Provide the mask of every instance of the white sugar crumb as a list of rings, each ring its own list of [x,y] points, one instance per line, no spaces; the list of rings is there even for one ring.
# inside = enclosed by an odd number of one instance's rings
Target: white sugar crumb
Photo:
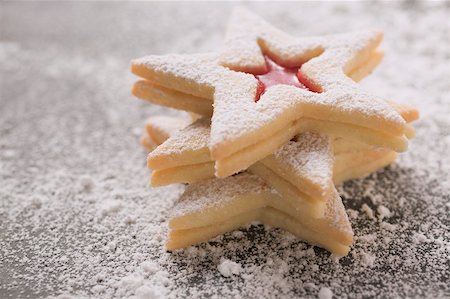
[[[375,219],[373,210],[366,204],[363,204],[361,208],[361,209],[367,216],[368,217],[371,219]]]
[[[377,209],[379,219],[382,220],[385,218],[387,218],[391,217],[391,211],[386,207],[382,205],[379,205]]]
[[[330,260],[334,263],[339,263],[339,262],[342,257],[338,255],[334,254],[331,254],[329,258],[330,258]]]
[[[359,212],[356,210],[351,209],[347,209],[347,213],[350,219],[357,219],[359,215]]]
[[[135,224],[137,220],[137,216],[133,215],[127,215],[124,219],[124,223],[128,225]]]
[[[154,299],[161,298],[154,290],[148,286],[142,286],[137,289],[136,290],[135,295],[136,299]]]
[[[412,242],[416,244],[421,243],[426,243],[431,241],[423,234],[421,233],[415,233],[412,238]]]
[[[132,130],[132,134],[136,136],[138,136],[142,135],[142,133],[143,131],[141,127],[134,127]]]
[[[122,201],[118,200],[109,200],[105,202],[100,206],[100,212],[102,216],[107,216],[118,212],[123,208],[124,204]]]
[[[240,274],[242,270],[242,266],[239,264],[230,260],[226,259],[221,259],[220,263],[217,267],[218,270],[222,276],[226,277],[230,277],[234,275],[238,275]]]
[[[232,233],[233,237],[238,238],[242,238],[244,235],[242,231],[236,230],[238,231],[233,231]]]
[[[377,238],[376,234],[370,234],[366,235],[358,236],[357,239],[362,242],[367,243],[371,243],[375,242]]]
[[[317,289],[317,287],[314,283],[310,282],[307,282],[303,284],[304,287],[308,289]]]
[[[16,152],[13,150],[5,150],[3,151],[2,152],[2,156],[7,159],[8,159],[12,158],[16,156]]]
[[[104,292],[106,290],[106,286],[102,285],[96,285],[94,286],[93,286],[91,290],[94,294],[98,294]]]
[[[366,267],[373,267],[376,259],[376,256],[372,254],[362,251],[360,253],[360,259],[361,265],[365,266]]]
[[[325,287],[321,287],[318,294],[318,298],[321,299],[332,299],[333,295],[333,293],[329,288]]]
[[[145,273],[153,274],[156,273],[159,269],[159,265],[155,262],[150,261],[146,261],[140,264],[141,268]]]
[[[311,265],[311,271],[319,271],[319,266],[317,265]]]
[[[313,248],[309,248],[306,252],[307,256],[312,257],[316,256],[315,255],[315,252]]]
[[[384,229],[392,232],[396,230],[397,228],[397,226],[389,223],[387,222],[381,222],[380,225],[380,227]]]
[[[398,202],[398,206],[401,207],[403,207],[405,203],[405,199],[406,198],[402,197],[400,198],[399,198]]]
[[[137,274],[137,273],[133,273],[124,277],[120,280],[119,284],[122,289],[130,290],[134,290],[141,286],[143,282],[143,277]]]

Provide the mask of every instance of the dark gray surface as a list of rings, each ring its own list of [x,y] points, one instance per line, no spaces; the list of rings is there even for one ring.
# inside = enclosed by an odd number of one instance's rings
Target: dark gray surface
[[[111,3],[1,2],[0,35],[1,97],[0,106],[0,297],[43,297],[64,292],[99,297],[120,297],[133,295],[133,290],[122,294],[112,287],[101,293],[93,293],[94,278],[98,269],[107,273],[109,281],[118,281],[139,266],[139,260],[125,258],[141,254],[146,259],[156,260],[167,271],[169,282],[163,296],[207,296],[216,295],[252,297],[259,293],[267,297],[317,296],[318,288],[306,286],[308,282],[330,287],[337,297],[449,297],[450,206],[449,201],[449,71],[441,67],[449,62],[448,5],[347,3],[295,3],[273,4],[254,3],[251,7],[279,27],[297,35],[335,32],[367,26],[383,27],[386,33],[386,61],[365,86],[393,99],[414,104],[422,110],[422,119],[416,126],[418,135],[409,152],[402,156],[399,163],[365,179],[347,183],[341,190],[346,207],[360,211],[360,217],[351,220],[357,236],[376,233],[378,241],[368,245],[357,241],[351,254],[336,265],[329,261],[327,252],[316,248],[316,257],[302,257],[298,252],[304,243],[289,239],[279,230],[264,230],[261,225],[243,229],[244,236],[227,235],[219,242],[201,245],[198,250],[209,252],[204,256],[195,254],[196,250],[171,254],[162,253],[161,241],[155,242],[147,232],[155,225],[163,225],[167,209],[179,192],[179,186],[150,190],[146,186],[148,172],[145,167],[145,153],[138,147],[136,133],[146,117],[160,112],[174,113],[131,98],[129,90],[134,78],[129,72],[129,60],[143,55],[173,52],[188,53],[216,50],[220,45],[226,22],[233,4],[182,3]],[[276,270],[262,267],[251,276],[228,279],[221,277],[215,267],[222,256],[241,263],[248,273],[251,265],[264,265],[268,256],[284,260],[288,265],[287,272],[280,274]],[[99,204],[116,197],[128,204],[121,213],[137,213],[138,221],[133,226],[123,226],[123,218],[109,217],[97,226]],[[385,221],[397,225],[395,232],[388,232],[361,211],[363,202],[375,209],[383,202],[395,215]],[[118,237],[125,256],[108,259],[107,251],[89,245],[105,243]],[[369,252],[377,257],[374,268],[360,266],[361,252]],[[426,241],[417,241],[417,232],[428,237]],[[319,265],[319,271],[311,272],[311,264]],[[264,273],[275,278],[271,281],[262,279]],[[61,262],[61,256],[69,256],[69,263]],[[97,254],[105,258],[100,261],[93,259]],[[257,285],[266,291],[255,293]],[[159,283],[155,278],[148,278],[150,283]]]

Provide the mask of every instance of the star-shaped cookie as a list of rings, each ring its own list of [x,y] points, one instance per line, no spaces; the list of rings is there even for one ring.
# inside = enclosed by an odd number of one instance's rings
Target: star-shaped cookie
[[[286,230],[308,243],[322,247],[337,255],[344,256],[348,253],[353,240],[353,231],[338,193],[332,193],[327,196],[324,217],[317,219],[300,212],[290,200],[281,196],[273,190],[260,178],[254,175],[246,173],[242,173],[237,175],[223,179],[216,178],[187,186],[185,191],[176,203],[170,216],[169,225],[170,230],[166,248],[172,250],[182,248],[208,240],[219,235],[239,228],[254,221],[260,221],[266,224]]]
[[[283,33],[247,11],[238,10],[234,15],[230,24],[224,48],[220,55],[210,54],[148,56],[132,62],[132,72],[148,80],[135,84],[134,94],[141,97],[152,93],[153,100],[162,104],[175,103],[174,99],[185,99],[177,104],[177,108],[183,109],[193,103],[199,103],[198,113],[206,114],[212,98],[214,105],[209,143],[210,154],[215,163],[215,174],[219,177],[225,177],[244,169],[265,157],[303,131],[312,131],[400,151],[406,150],[408,137],[412,131],[403,119],[387,102],[362,90],[348,75],[358,79],[371,70],[381,56],[376,49],[381,40],[381,34],[371,31],[298,39]],[[282,77],[281,83],[270,84],[260,78],[268,71],[268,60],[280,66]],[[289,73],[294,68],[300,88],[295,84],[286,84],[284,73]]]
[[[333,140],[333,152],[331,151],[330,138],[314,133],[302,133],[274,154],[249,168],[257,176],[244,173],[224,179],[211,179],[190,185],[175,205],[169,221],[170,232],[166,246],[168,250],[182,248],[207,240],[224,233],[238,228],[255,220],[287,230],[308,243],[320,246],[337,255],[346,255],[352,243],[353,232],[338,194],[331,182],[330,166],[334,156],[333,177],[334,183],[367,174],[392,162],[397,154],[390,150],[373,148],[361,143],[349,142],[339,139]],[[183,141],[179,142],[180,147],[173,148],[184,153],[186,142],[191,145],[191,140],[209,132],[208,121],[198,120],[186,128],[186,119],[181,119],[166,117],[152,117],[146,121],[147,136],[158,136],[183,136]],[[326,191],[315,195],[323,201],[323,212],[318,215],[316,206],[306,204],[311,201],[310,193]],[[412,110],[405,106],[397,106],[407,120]],[[196,173],[192,167],[185,175]],[[330,186],[321,191],[320,186]],[[212,164],[209,173],[212,177]]]
[[[285,197],[297,202],[297,207],[316,217],[321,217],[324,211],[326,195],[334,191],[334,185],[348,179],[364,176],[391,163],[396,157],[395,151],[372,148],[364,144],[337,139],[334,153],[332,149],[332,141],[329,137],[315,133],[302,133],[279,149],[275,153],[252,165],[248,170],[262,178]],[[207,143],[210,131],[209,120],[201,119],[183,129],[184,122],[179,122],[180,131],[171,137],[148,156],[148,165],[153,169],[151,182],[154,187],[174,183],[192,183],[214,177],[214,163],[209,157]],[[149,135],[153,135],[149,128],[163,127],[153,117],[153,121],[149,120],[146,125]],[[176,123],[176,121],[167,121],[167,123]],[[403,111],[409,111],[405,107]]]

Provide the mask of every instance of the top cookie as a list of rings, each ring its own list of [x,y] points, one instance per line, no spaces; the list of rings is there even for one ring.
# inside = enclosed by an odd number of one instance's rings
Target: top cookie
[[[407,148],[406,123],[398,113],[384,100],[364,91],[346,75],[368,64],[382,38],[382,34],[374,31],[364,31],[330,36],[303,38],[294,38],[278,30],[248,11],[240,9],[235,12],[230,23],[224,47],[219,56],[210,54],[148,56],[134,61],[131,68],[133,72],[157,85],[197,97],[206,99],[213,98],[214,104],[209,145],[212,157],[216,162],[216,175],[220,177],[228,176],[241,170],[270,154],[300,132],[306,130],[362,142],[403,152]],[[234,169],[226,168],[227,161],[238,160],[241,155],[252,156],[253,160]]]

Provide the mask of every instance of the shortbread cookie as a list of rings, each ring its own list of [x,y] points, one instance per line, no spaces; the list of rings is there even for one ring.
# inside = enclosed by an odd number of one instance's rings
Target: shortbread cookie
[[[211,162],[214,168],[211,158],[208,146],[210,126],[210,120],[206,119],[200,119],[173,135],[152,152],[151,152],[147,158],[148,167],[154,170],[154,172],[158,170],[174,168],[186,165],[194,165],[207,162]],[[158,183],[154,182],[155,184],[159,185]]]
[[[153,169],[152,178],[152,186],[159,186],[174,183],[190,183],[213,177],[214,173],[214,163],[209,155],[209,151],[207,147],[210,132],[209,121],[204,119],[194,123],[179,133],[169,139],[149,155],[147,160],[149,168]],[[334,142],[334,153],[337,154],[349,151],[364,150],[370,150],[372,148],[363,143],[351,142],[338,137]],[[413,119],[411,116],[415,110],[406,106],[398,106],[402,113],[408,121]]]
[[[296,203],[296,207],[314,217],[319,217],[323,216],[325,198],[329,193],[334,192],[334,184],[350,179],[364,176],[385,166],[395,160],[395,152],[384,149],[369,149],[356,145],[352,151],[345,151],[336,156],[333,152],[331,139],[325,136],[314,133],[302,133],[282,147],[273,154],[252,165],[248,170],[262,178],[281,194]],[[151,182],[153,186],[167,185],[173,183],[192,183],[214,177],[214,162],[198,158],[207,151],[207,143],[209,131],[209,121],[202,119],[185,128],[176,135],[169,139],[148,156],[149,166],[153,169]]]
[[[139,98],[149,101],[155,104],[199,114],[204,116],[211,117],[212,115],[212,99],[207,99],[198,97],[185,93],[157,85],[147,80],[139,80],[133,85],[132,94]]]
[[[168,250],[186,247],[209,239],[217,235],[237,228],[254,220],[258,220],[276,227],[284,228],[307,242],[326,248],[335,254],[344,255],[348,252],[351,241],[351,234],[348,229],[344,229],[347,233],[337,230],[335,225],[330,226],[330,215],[336,212],[330,212],[330,207],[335,207],[339,211],[340,200],[334,188],[326,197],[330,203],[330,198],[334,198],[334,205],[327,203],[323,219],[316,219],[311,213],[305,213],[306,208],[298,208],[298,194],[282,198],[273,191],[267,192],[268,188],[261,180],[256,184],[256,188],[261,188],[261,193],[255,192],[254,185],[255,179],[243,178],[240,182],[246,186],[245,191],[251,194],[240,194],[236,188],[242,185],[236,184],[236,177],[250,176],[243,174],[234,177],[221,180],[212,180],[190,186],[186,192],[176,205],[174,214],[179,214],[170,220],[171,231],[167,245]],[[358,159],[350,158],[350,152],[344,153],[345,159],[336,158],[344,172],[350,168],[348,163],[353,163],[352,166],[361,168],[364,161],[374,162],[379,158],[366,151]],[[229,196],[224,206],[215,209],[211,207],[199,211],[201,201],[203,205],[209,201],[210,206],[217,204],[217,195],[227,197],[230,191],[236,192],[236,196]],[[207,189],[203,194],[198,191],[198,186],[204,185],[210,186],[212,181],[222,181],[224,190],[220,193]],[[323,136],[317,139],[315,147],[326,146],[321,148],[328,153],[332,150],[327,143],[329,139]],[[297,150],[292,154],[287,150],[279,156],[286,155],[300,164],[296,157]],[[324,167],[317,163],[312,165],[323,171]],[[395,156],[395,152],[380,149],[380,153],[389,152]],[[345,223],[346,215],[341,214],[338,218],[345,219],[341,224]],[[309,151],[314,153],[314,148],[306,144]],[[309,134],[311,139],[317,134]],[[206,198],[205,194],[211,195],[210,199]],[[221,206],[224,201],[218,200]],[[304,161],[308,158],[300,156]],[[229,215],[230,211],[237,214]],[[154,127],[160,127],[157,122]],[[189,196],[192,201],[186,201]],[[268,178],[272,183],[274,179]],[[305,168],[309,168],[306,162]],[[153,121],[158,119],[153,117]],[[359,164],[354,161],[359,160]],[[327,176],[322,176],[324,180]]]
[[[260,221],[269,225],[287,230],[299,238],[311,244],[325,248],[335,254],[343,256],[347,254],[352,243],[353,235],[351,226],[339,196],[336,192],[328,195],[326,202],[326,211],[323,218],[315,219],[299,213],[291,201],[281,196],[266,185],[264,181],[253,175],[244,173],[224,179],[214,179],[187,186],[185,192],[175,204],[169,223],[170,232],[166,246],[168,250],[182,248],[208,240],[216,236],[239,228],[254,221]]]
[[[177,132],[184,128],[192,122],[192,117],[187,115],[179,117],[161,116],[156,116],[148,118],[145,124],[145,129],[149,137],[158,144],[162,144],[166,140]]]
[[[145,133],[142,134],[139,140],[140,144],[148,151],[152,151],[160,144],[159,142],[157,143],[151,139],[151,138],[146,131]]]
[[[322,217],[324,210],[325,199],[328,194],[334,191],[334,178],[338,179],[337,183],[349,179],[364,176],[387,165],[387,162],[379,161],[379,153],[390,152],[392,157],[393,151],[379,149],[365,150],[362,154],[358,152],[344,153],[342,159],[336,157],[339,162],[349,158],[352,164],[336,163],[332,150],[330,139],[325,136],[312,133],[302,133],[297,137],[298,141],[291,141],[273,154],[251,166],[248,171],[257,175],[262,178],[281,194],[296,203],[296,207],[314,217]],[[164,145],[171,148],[177,148],[176,154],[173,153],[167,161],[173,163],[172,167],[153,170],[151,182],[153,186],[165,185],[173,183],[193,183],[214,177],[214,165],[212,161],[196,163],[188,142],[183,145],[188,146],[186,156],[182,145],[175,145],[176,138],[168,140]],[[200,140],[192,138],[201,134],[208,134],[209,128],[206,122],[198,122],[181,131],[179,136],[183,136],[184,141],[192,139],[195,144]],[[165,148],[159,148],[149,155],[149,161],[158,156],[158,151]],[[355,169],[347,167],[351,164]]]
[[[326,196],[334,191],[333,178],[333,156],[330,139],[325,136],[313,133],[302,133],[297,137],[297,141],[292,141],[285,145],[274,154],[254,164],[248,171],[256,174],[268,182],[284,196],[296,203],[296,208],[315,217],[322,217],[324,210]],[[209,121],[201,119],[187,127],[149,154],[148,159],[149,166],[153,169],[151,180],[153,186],[167,185],[173,183],[193,183],[214,177],[214,164],[211,160],[207,161],[202,160],[204,153],[208,150],[207,145],[210,130]]]
[[[384,101],[364,91],[345,75],[371,63],[370,57],[375,54],[382,35],[376,32],[360,32],[331,36],[300,39],[293,38],[277,30],[249,12],[238,12],[231,23],[225,47],[218,62],[216,54],[149,56],[133,61],[132,68],[134,73],[159,86],[205,99],[214,98],[214,113],[212,118],[211,135],[209,146],[215,163],[216,175],[222,177],[238,172],[271,153],[305,129],[401,151],[407,148],[407,127],[405,122],[395,110]],[[285,73],[291,73],[292,68],[296,71],[298,84],[286,85],[284,79]],[[270,76],[275,82],[261,88],[261,76]],[[273,73],[267,69],[269,59],[280,65]],[[306,118],[312,120],[303,125],[300,120]],[[238,160],[238,165],[232,165]]]
[[[147,80],[139,80],[133,85],[132,94],[139,98],[150,102],[154,104],[160,105],[177,109],[196,113],[207,117],[211,117],[213,112],[213,97],[209,98],[203,98],[164,87]],[[378,64],[381,60],[383,56],[382,52],[375,51],[369,59],[366,64],[351,72],[345,74],[356,82],[361,80],[370,73]]]
[[[369,149],[365,150],[362,150],[337,154],[334,155],[333,181],[336,186],[348,180],[358,178],[362,178],[380,169],[385,167],[395,161],[397,153],[391,150],[383,149]]]

